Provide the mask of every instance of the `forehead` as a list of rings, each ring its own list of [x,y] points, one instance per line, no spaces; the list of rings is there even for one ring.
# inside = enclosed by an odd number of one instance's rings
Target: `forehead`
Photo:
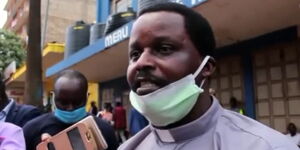
[[[146,39],[152,36],[160,36],[164,37],[164,36],[168,37],[181,38],[185,35],[184,20],[183,16],[177,13],[173,12],[161,11],[157,11],[159,12],[152,12],[146,13],[140,16],[136,21],[133,27],[132,31],[132,35],[130,39],[131,43],[133,41]]]
[[[58,79],[55,84],[55,90],[64,91],[76,91],[80,89],[80,81],[76,79],[71,79],[64,77],[62,77]]]

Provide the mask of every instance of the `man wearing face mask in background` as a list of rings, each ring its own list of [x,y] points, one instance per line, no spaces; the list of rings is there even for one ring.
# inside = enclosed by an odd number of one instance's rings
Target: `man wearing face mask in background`
[[[87,100],[87,92],[88,84],[87,80],[84,75],[79,72],[71,70],[66,70],[61,73],[57,79],[54,86],[55,100],[55,104],[57,108],[53,113],[48,113],[37,118],[27,123],[24,127],[24,132],[27,150],[35,150],[36,146],[41,142],[41,136],[46,133],[52,136],[69,127],[75,123],[90,115],[86,112],[85,107]],[[94,118],[106,141],[108,145],[108,149],[112,150],[117,149],[118,145],[114,132],[113,128],[107,123],[100,118],[94,117]]]
[[[120,150],[192,150],[197,149],[210,150],[297,150],[297,147],[290,142],[282,134],[240,114],[223,109],[216,98],[209,95],[209,78],[215,70],[215,64],[214,59],[210,57],[215,46],[215,42],[212,30],[206,19],[196,12],[191,9],[179,4],[173,3],[167,3],[151,6],[141,11],[138,18],[134,24],[129,42],[129,64],[127,72],[127,80],[132,90],[130,94],[131,105],[149,120],[151,125],[145,128],[119,147]]]

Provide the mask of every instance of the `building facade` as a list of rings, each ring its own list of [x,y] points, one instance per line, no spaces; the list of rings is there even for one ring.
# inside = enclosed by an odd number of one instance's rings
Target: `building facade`
[[[94,23],[96,20],[96,0],[41,0],[41,24],[42,40],[44,44],[54,41],[58,43],[65,43],[65,38],[66,28],[72,24],[76,21],[82,20],[88,23]],[[5,9],[7,12],[7,20],[3,28],[10,30],[21,36],[26,42],[28,38],[27,30],[29,13],[29,0],[8,0]]]
[[[300,21],[299,2],[295,0],[281,2],[253,0],[247,0],[243,1],[235,0],[227,1],[205,0],[176,0],[176,1],[194,9],[206,17],[212,26],[217,41],[216,58],[218,65],[215,75],[211,79],[210,86],[216,90],[216,95],[220,100],[224,107],[229,107],[229,99],[233,96],[237,98],[239,102],[243,104],[247,115],[281,132],[285,132],[286,125],[290,122],[293,122],[300,127],[300,83],[300,50],[299,29]],[[80,71],[85,74],[90,81],[99,83],[100,87],[99,103],[122,101],[127,109],[131,107],[128,101],[129,88],[126,84],[126,70],[128,63],[127,52],[128,40],[133,22],[130,22],[104,37],[95,43],[82,49],[70,57],[47,69],[46,76],[51,77],[55,76],[59,71],[70,68]],[[98,0],[96,3],[96,21],[105,23],[110,13],[122,11],[129,6],[137,10],[138,0]]]
[[[25,40],[27,39],[27,27],[29,12],[29,1],[27,0],[8,0],[6,5],[4,9],[7,11],[7,19],[3,27],[4,29],[8,29],[14,32],[19,35]]]

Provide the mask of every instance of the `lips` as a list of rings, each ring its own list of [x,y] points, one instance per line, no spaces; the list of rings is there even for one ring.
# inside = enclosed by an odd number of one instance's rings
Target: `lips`
[[[139,95],[145,95],[153,92],[160,88],[161,87],[156,84],[152,82],[148,81],[141,81],[140,80],[139,85],[136,90],[136,93]]]
[[[152,74],[150,69],[145,68],[138,71],[133,80],[131,87],[136,93],[137,94],[141,96],[141,95],[145,95],[153,92],[169,84],[169,81],[165,79],[161,76],[154,75],[153,72]]]

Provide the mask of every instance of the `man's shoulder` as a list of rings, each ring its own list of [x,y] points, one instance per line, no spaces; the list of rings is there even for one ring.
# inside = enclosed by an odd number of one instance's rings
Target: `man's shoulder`
[[[25,104],[17,104],[15,105],[15,109],[16,109],[21,113],[27,113],[32,112],[41,113],[41,110],[34,106]]]
[[[29,126],[29,127],[33,127],[34,125],[34,127],[39,126],[46,123],[52,122],[52,121],[54,117],[52,113],[45,113],[47,114],[43,114],[39,116],[38,116],[35,118],[34,118],[26,123],[24,127]]]
[[[31,120],[36,117],[41,115],[42,113],[42,111],[35,107],[30,105],[20,104],[18,104],[14,102],[13,103],[11,106],[7,116],[6,119],[7,122],[10,122],[22,127],[30,120]]]
[[[17,104],[16,106],[22,109],[27,109],[31,110],[34,109],[38,109],[38,108],[32,105],[24,104]]]
[[[273,149],[274,149],[282,147],[288,147],[293,144],[288,140],[286,136],[279,132],[253,119],[245,116],[238,113],[227,110],[225,110],[223,115],[221,117],[218,124],[217,131],[221,135],[226,135],[221,133],[223,132],[224,134],[227,130],[232,136],[236,137],[240,137],[239,138],[235,138],[235,140],[239,140],[250,143],[252,141],[254,141],[258,143],[263,144]]]

